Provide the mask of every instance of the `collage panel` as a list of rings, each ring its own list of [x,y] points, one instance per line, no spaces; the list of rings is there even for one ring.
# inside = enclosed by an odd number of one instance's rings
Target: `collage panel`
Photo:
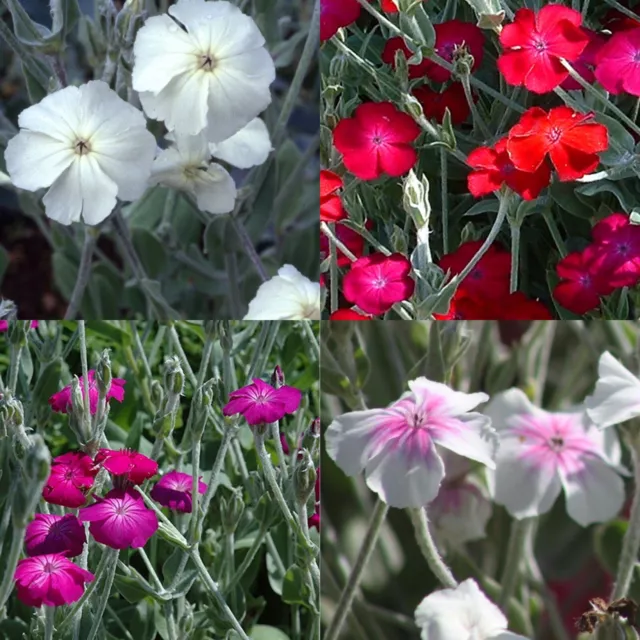
[[[0,636],[4,640],[223,640],[319,640],[319,438],[319,322],[181,321],[169,324],[150,321],[16,321],[0,329]]]
[[[319,316],[320,298],[318,248],[318,64],[320,0],[8,0],[0,3],[0,291],[4,300],[12,302],[21,318],[150,319],[313,319]]]
[[[640,374],[640,325],[636,322],[555,322],[531,321],[417,322],[323,322],[322,330],[321,418],[323,435],[321,556],[323,640],[578,640],[638,638],[637,611],[640,595],[637,565],[640,542],[639,460]]]
[[[321,43],[321,218],[323,273],[328,293],[326,318],[337,319],[539,320],[589,318],[626,320],[637,318],[640,248],[638,163],[640,70],[629,61],[640,54],[640,11],[637,2],[576,0],[466,0],[322,0]]]

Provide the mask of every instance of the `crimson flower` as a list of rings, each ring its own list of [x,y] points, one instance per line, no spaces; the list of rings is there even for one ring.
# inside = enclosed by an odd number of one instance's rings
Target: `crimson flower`
[[[84,592],[84,583],[93,581],[95,576],[88,571],[79,567],[61,554],[47,554],[23,559],[18,562],[14,577],[16,583],[18,599],[27,606],[36,607],[45,606],[59,606],[75,602],[80,599]]]
[[[626,214],[620,213],[614,213],[596,224],[592,231],[594,245],[601,257],[602,271],[607,274],[608,283],[614,287],[635,286],[640,279],[640,226],[632,224]]]
[[[526,200],[533,200],[538,197],[541,191],[549,185],[551,177],[551,172],[548,164],[544,162],[533,172],[526,172],[516,169],[507,152],[507,140],[504,138],[495,143],[494,148],[482,147],[474,149],[468,156],[467,162],[474,170],[468,176],[467,180],[469,192],[476,197],[481,197],[499,189],[504,184],[517,193]]]
[[[600,49],[596,58],[595,76],[599,83],[609,92],[616,95],[624,91],[635,96],[640,96],[640,23],[636,29],[621,31],[613,35]]]
[[[543,304],[536,300],[528,298],[523,292],[517,291],[504,298],[495,308],[499,312],[494,317],[500,320],[552,320],[553,316],[549,309]]]
[[[503,298],[509,294],[509,283],[511,263],[511,254],[493,243],[472,271],[460,284],[456,293],[459,297],[468,297],[481,302],[489,300],[493,301]],[[439,262],[440,269],[453,275],[461,273],[477,252],[483,243],[482,240],[464,242],[452,253],[444,255]]]
[[[464,47],[473,57],[474,61],[471,71],[476,70],[483,60],[485,37],[481,30],[474,24],[455,19],[434,25],[436,37],[434,50],[440,57],[449,62],[453,62],[454,54],[459,48]],[[451,78],[451,72],[432,61],[426,74],[430,79],[436,82],[445,82]]]
[[[600,296],[609,295],[615,288],[606,280],[606,272],[603,268],[604,256],[597,248],[592,245],[580,252],[574,252],[569,254],[557,264],[556,271],[561,280],[554,289],[553,296],[563,307],[574,313],[581,315],[596,308],[600,305]]]
[[[480,300],[461,295],[456,291],[447,314],[434,314],[435,320],[549,320],[554,318],[548,308],[540,302],[529,298],[523,293],[519,291],[494,300],[488,299]]]
[[[158,464],[153,460],[136,451],[126,449],[118,450],[100,449],[95,459],[95,463],[102,466],[114,476],[123,476],[127,481],[137,485],[141,484],[149,478],[157,474],[158,470]]]
[[[25,549],[28,556],[33,556],[49,554],[60,554],[66,557],[74,557],[81,554],[86,540],[85,531],[82,525],[75,515],[69,514],[64,516],[51,514],[38,513],[27,526],[25,534]]]
[[[420,134],[420,129],[411,117],[397,109],[391,102],[365,103],[358,106],[355,111],[353,117],[340,120],[333,133],[334,146],[342,154],[345,167],[353,174],[362,180],[373,180],[385,173],[396,178],[410,171],[417,159],[417,154],[411,144]]]
[[[155,512],[145,506],[142,496],[135,489],[128,489],[124,490],[114,489],[103,498],[96,497],[96,503],[79,510],[78,518],[83,522],[90,522],[90,532],[96,541],[115,549],[134,548],[142,548],[156,531],[159,525]]]
[[[365,242],[361,235],[351,228],[341,224],[335,224],[335,235],[345,246],[348,250],[358,258],[363,254]],[[325,234],[321,233],[320,238],[320,255],[321,261],[329,257],[330,250],[329,241]],[[339,267],[344,267],[349,265],[351,261],[339,248],[337,251],[337,263]]]
[[[42,496],[47,502],[73,508],[79,507],[85,503],[88,491],[93,485],[98,469],[90,456],[82,452],[78,451],[64,454],[55,458],[52,462],[50,475],[43,489]]]
[[[522,8],[517,11],[513,23],[503,27],[499,39],[505,51],[498,58],[498,69],[510,85],[524,85],[528,90],[538,94],[548,92],[559,86],[570,74],[559,61],[563,58],[570,62],[576,61],[589,42],[587,35],[580,29],[582,18],[578,11],[556,4],[552,4],[543,7],[537,14],[529,8]]]
[[[595,79],[594,70],[598,54],[603,45],[607,42],[606,38],[600,34],[588,28],[581,27],[582,32],[588,37],[588,44],[578,58],[572,64],[575,71],[588,83],[593,83]],[[564,80],[560,86],[566,90],[582,90],[581,86],[576,80],[569,76]]]
[[[343,182],[341,178],[333,172],[326,170],[321,170],[320,175],[320,221],[332,223],[346,218],[347,214],[342,205],[340,197],[337,193],[339,189],[343,186]]]
[[[60,391],[52,395],[49,399],[49,404],[54,412],[64,413],[68,413],[72,406],[71,393],[71,385],[68,385]],[[97,410],[99,396],[99,392],[95,375],[95,369],[88,371],[88,386],[90,402],[90,413],[95,414]],[[121,403],[124,399],[124,387],[126,380],[117,378],[113,378],[106,396],[107,400],[114,399]],[[79,385],[84,399],[84,383],[82,375],[79,379]]]
[[[403,38],[399,36],[388,39],[385,45],[381,57],[385,63],[395,67],[395,55],[398,50],[402,51],[406,59],[409,59],[413,54],[406,44]],[[408,70],[409,78],[413,79],[425,76],[428,70],[434,64],[428,59],[424,58],[419,64],[408,64]]]
[[[343,294],[348,301],[358,306],[362,311],[374,315],[380,315],[389,310],[394,304],[407,299],[413,295],[415,284],[410,276],[412,269],[410,261],[404,256],[398,253],[387,256],[381,253],[376,253],[359,259],[352,263],[350,271],[346,274],[343,280]]]
[[[360,4],[355,0],[321,0],[320,33],[320,40],[324,41],[333,37],[340,28],[347,26],[354,22],[360,16]]]
[[[561,181],[575,180],[594,170],[599,164],[598,152],[606,150],[608,146],[608,132],[604,125],[593,122],[594,113],[581,114],[566,106],[560,106],[550,110],[548,114],[539,107],[533,107],[523,114],[520,120],[509,132],[507,146],[508,154],[515,167],[521,171],[534,172],[543,164],[547,153]]]
[[[330,315],[329,320],[344,321],[359,321],[372,320],[371,316],[365,315],[360,313],[353,309],[347,308],[339,309],[334,312]]]
[[[429,119],[435,119],[438,123],[442,123],[446,108],[450,111],[452,125],[458,125],[464,123],[468,118],[470,114],[470,109],[461,83],[453,83],[441,92],[438,92],[431,88],[425,85],[414,89],[413,94],[417,100],[421,103],[425,117]],[[477,99],[476,95],[473,99]]]
[[[252,384],[231,392],[229,401],[223,408],[223,416],[242,414],[249,425],[270,424],[278,421],[288,414],[292,414],[298,409],[303,393],[298,389],[285,385],[275,388],[258,378],[254,378]]]
[[[155,484],[150,493],[151,497],[160,504],[170,509],[183,513],[192,513],[192,490],[193,476],[174,470],[165,475]],[[198,481],[198,493],[203,494],[207,491],[207,486],[200,478]]]

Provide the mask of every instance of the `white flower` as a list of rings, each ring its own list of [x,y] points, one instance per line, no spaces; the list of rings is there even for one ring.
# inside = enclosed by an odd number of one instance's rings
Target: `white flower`
[[[20,113],[18,120],[21,131],[9,142],[5,155],[7,170],[15,187],[31,191],[50,187],[43,200],[47,216],[65,225],[83,219],[88,225],[95,225],[103,221],[114,209],[117,197],[123,200],[135,200],[145,192],[157,144],[153,135],[147,131],[145,118],[140,111],[124,101],[102,81],[92,81],[79,87],[70,86],[53,93]]]
[[[640,380],[630,372],[607,351],[601,355],[598,366],[598,373],[599,377],[593,395],[589,396],[585,401],[588,416],[598,427],[606,427],[624,422],[640,415]]]
[[[467,579],[454,588],[449,588],[434,592],[423,599],[415,611],[416,624],[421,630],[421,639],[426,640],[528,640],[523,636],[507,631],[507,620],[501,610],[486,597],[473,579]]]
[[[137,35],[134,48],[133,88],[139,92],[142,105],[148,116],[164,121],[168,130],[187,135],[195,135],[208,127],[210,142],[225,140],[246,125],[271,103],[270,85],[275,80],[275,68],[272,58],[264,46],[265,40],[252,18],[244,14],[228,1],[180,0],[169,8],[170,16],[162,15],[149,18]]]
[[[256,118],[235,134],[222,142],[212,143],[208,146],[212,155],[238,168],[244,169],[263,164],[273,149],[267,127],[261,119]]]
[[[260,285],[255,297],[249,304],[249,309],[244,320],[281,320],[320,319],[321,311],[321,295],[319,283],[314,283],[304,276],[292,265],[285,265],[279,269],[278,275]]]
[[[228,172],[220,165],[210,161],[209,145],[204,135],[194,136],[174,135],[175,144],[165,150],[161,151],[152,166],[151,184],[163,184],[170,187],[188,192],[196,198],[198,206],[201,210],[216,214],[229,213],[234,209],[237,192],[235,182]]]

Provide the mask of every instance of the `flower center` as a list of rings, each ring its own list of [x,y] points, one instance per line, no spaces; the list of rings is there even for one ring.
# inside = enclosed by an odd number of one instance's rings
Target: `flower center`
[[[215,58],[209,52],[200,56],[200,66],[199,68],[205,71],[210,72],[215,68]]]
[[[55,573],[56,569],[56,567],[54,563],[50,561],[48,561],[43,565],[42,569],[44,573],[50,574]]]
[[[375,288],[379,289],[383,289],[387,284],[387,279],[382,276],[378,276],[372,283]]]
[[[541,40],[538,40],[533,43],[533,48],[539,53],[541,53],[547,50],[547,43]]]
[[[80,139],[75,142],[74,149],[75,153],[81,156],[89,154],[91,150],[88,141]]]
[[[553,143],[555,143],[559,141],[562,135],[562,133],[561,129],[557,127],[553,127],[549,132],[548,136],[549,140]]]
[[[555,437],[550,438],[549,443],[552,449],[553,450],[557,452],[561,450],[564,446],[564,440],[562,437],[558,436],[553,436]]]
[[[374,135],[372,139],[372,141],[373,145],[377,146],[381,146],[383,143],[384,142],[382,137],[379,135]]]
[[[633,56],[633,61],[636,63],[640,63],[640,50],[639,50],[635,52]]]

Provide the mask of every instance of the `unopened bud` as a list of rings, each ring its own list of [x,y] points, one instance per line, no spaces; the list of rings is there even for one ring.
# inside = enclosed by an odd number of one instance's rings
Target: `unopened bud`
[[[151,385],[150,392],[152,401],[155,407],[159,409],[163,406],[165,394],[161,384],[156,380],[152,380]]]
[[[223,528],[226,535],[230,535],[234,533],[239,523],[244,511],[245,507],[241,489],[235,489],[227,501],[223,495],[220,500],[220,508]]]
[[[168,396],[177,396],[182,395],[184,388],[184,383],[185,379],[183,370],[179,358],[176,356],[166,358],[164,365],[164,383],[165,391]]]
[[[84,408],[84,404],[83,391],[78,377],[74,375],[71,385],[71,399],[72,411],[76,416],[80,416],[80,419],[82,419]]]
[[[306,449],[302,449],[298,454],[296,463],[293,474],[296,498],[299,504],[305,506],[315,489],[315,485],[317,474],[311,455]]]
[[[320,419],[315,417],[308,429],[304,432],[301,440],[300,447],[309,451],[313,458],[318,452],[320,436]]]
[[[454,68],[453,72],[454,76],[458,76],[460,78],[470,75],[474,65],[474,58],[465,45],[460,46],[456,46],[453,53],[452,63]]]
[[[17,346],[24,346],[26,343],[26,336],[30,326],[30,322],[25,323],[24,321],[13,321],[15,322],[10,322],[8,335],[10,343]]]
[[[284,374],[280,365],[276,365],[271,377],[271,385],[277,388],[282,387],[285,383],[285,378]]]
[[[193,422],[193,436],[194,440],[201,440],[208,418],[208,410],[211,406],[213,398],[213,393],[212,389],[214,381],[210,380],[197,390],[192,403],[192,411],[194,411]]]
[[[96,380],[99,392],[101,397],[105,397],[109,390],[111,385],[112,376],[111,363],[109,355],[109,350],[105,349],[102,353],[96,369]]]

